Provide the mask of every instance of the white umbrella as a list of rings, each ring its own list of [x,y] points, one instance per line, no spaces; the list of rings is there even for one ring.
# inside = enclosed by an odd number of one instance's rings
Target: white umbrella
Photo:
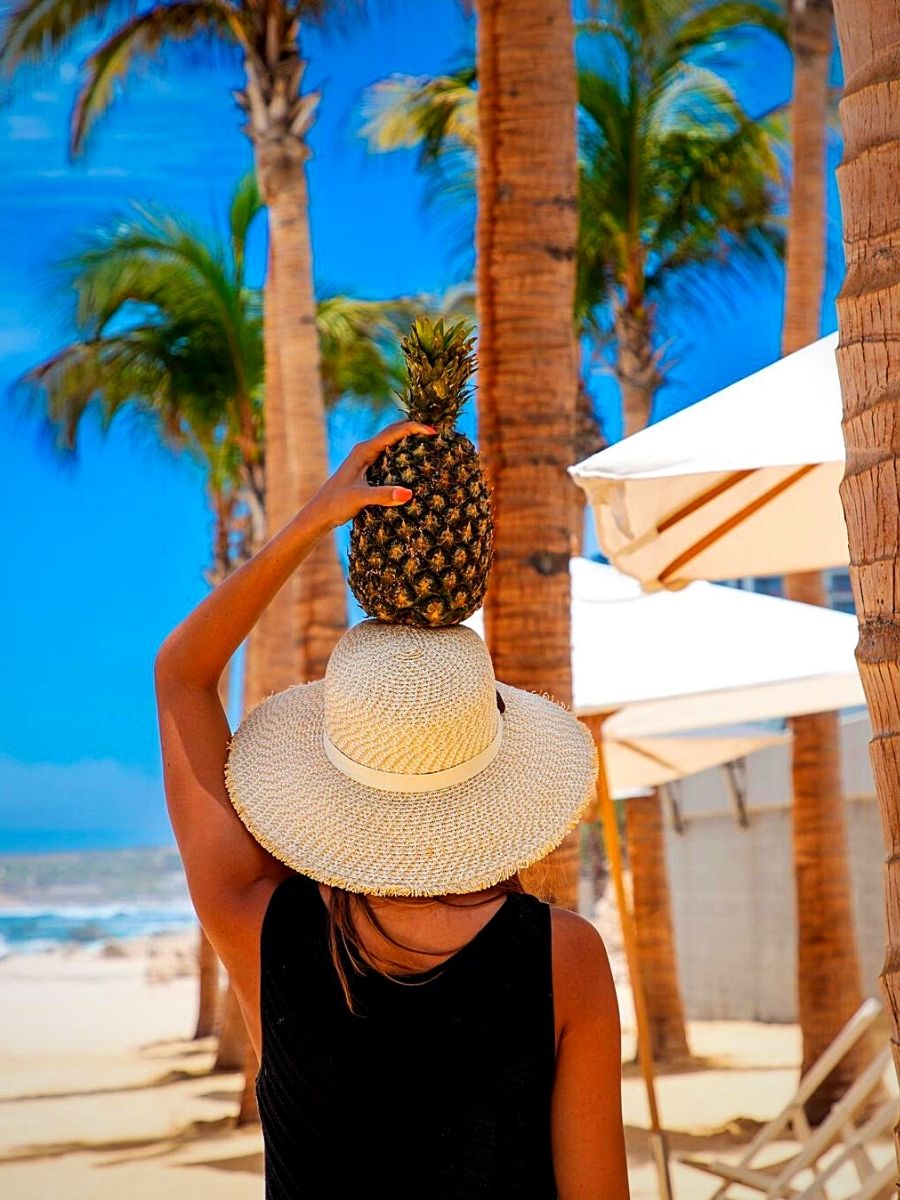
[[[865,701],[855,659],[858,628],[855,616],[719,584],[696,582],[679,591],[647,593],[613,567],[581,558],[571,559],[573,707],[578,716],[610,715],[604,726],[604,738],[631,740],[699,730],[862,705]],[[482,632],[480,612],[468,622]]]
[[[610,736],[604,737],[604,755],[610,790],[615,799],[625,799],[638,793],[747,756],[759,750],[788,741],[786,733],[761,733],[757,727],[745,729],[727,729],[694,735],[687,734],[633,738]]]
[[[574,709],[580,715],[613,714],[603,728],[605,737],[633,738],[852,707],[866,703],[854,656],[859,629],[853,615],[718,584],[695,582],[677,592],[644,592],[639,584],[608,565],[581,559],[572,559],[572,621]]]
[[[612,563],[650,588],[675,588],[693,579],[726,579],[749,575],[772,575],[840,566],[848,562],[847,536],[838,489],[845,465],[841,428],[842,402],[835,360],[836,334],[830,335],[570,468],[570,473],[586,493],[593,510],[599,544]]]

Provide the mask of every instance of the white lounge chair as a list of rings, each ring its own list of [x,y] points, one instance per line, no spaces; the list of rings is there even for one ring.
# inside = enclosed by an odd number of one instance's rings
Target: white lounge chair
[[[890,1161],[878,1167],[869,1154],[874,1139],[888,1132],[898,1116],[896,1098],[883,1101],[858,1127],[853,1118],[877,1088],[891,1060],[890,1048],[885,1044],[819,1125],[811,1129],[803,1110],[806,1101],[882,1013],[882,1006],[875,998],[867,999],[802,1079],[795,1094],[779,1114],[760,1129],[735,1162],[702,1159],[684,1151],[672,1153],[673,1160],[717,1176],[723,1181],[709,1200],[725,1200],[732,1185],[740,1185],[760,1192],[768,1200],[829,1200],[828,1181],[849,1164],[855,1168],[859,1187],[851,1193],[853,1200],[880,1200],[893,1194],[896,1169],[893,1153]],[[790,1140],[799,1144],[795,1153],[776,1162],[759,1162],[760,1156],[771,1152],[773,1143]],[[820,1166],[823,1155],[837,1144],[841,1146],[839,1153]],[[805,1170],[813,1171],[812,1183],[799,1182],[798,1177]]]

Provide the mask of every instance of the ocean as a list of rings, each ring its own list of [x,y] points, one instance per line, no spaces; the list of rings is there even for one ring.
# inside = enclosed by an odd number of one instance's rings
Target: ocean
[[[141,848],[0,855],[0,959],[14,952],[39,952],[55,946],[83,946],[99,948],[111,940],[196,928],[196,924],[177,850],[169,847]]]

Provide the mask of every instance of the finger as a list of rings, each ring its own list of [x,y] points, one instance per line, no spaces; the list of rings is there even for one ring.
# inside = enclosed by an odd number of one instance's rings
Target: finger
[[[364,461],[366,465],[373,463],[384,449],[405,437],[414,434],[434,435],[438,431],[433,427],[422,423],[410,421],[401,421],[388,426],[370,439],[360,444],[359,449],[362,453]]]
[[[408,488],[400,486],[382,486],[365,488],[365,505],[397,506],[406,503],[412,498],[413,492]]]

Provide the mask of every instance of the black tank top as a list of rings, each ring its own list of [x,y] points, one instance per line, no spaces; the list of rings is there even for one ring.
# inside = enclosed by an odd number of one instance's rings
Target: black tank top
[[[303,1200],[310,1198],[390,1197],[396,1200],[556,1200],[551,1151],[550,1110],[555,1063],[550,906],[529,894],[510,894],[478,933],[449,959],[398,984],[371,971],[362,976],[347,970],[358,1016],[349,1012],[327,948],[327,909],[314,881],[298,874],[279,883],[269,901],[261,934],[262,1063],[255,1083],[264,1139],[266,1200]]]

